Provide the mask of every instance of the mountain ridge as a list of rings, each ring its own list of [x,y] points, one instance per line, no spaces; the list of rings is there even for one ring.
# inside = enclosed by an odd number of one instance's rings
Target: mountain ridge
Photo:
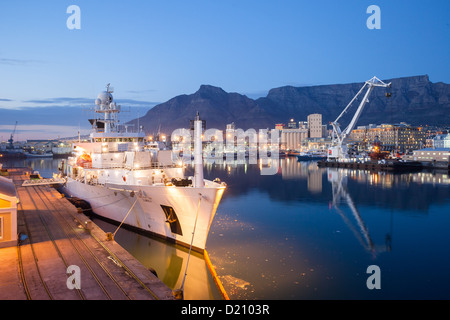
[[[204,84],[195,93],[179,95],[150,109],[139,121],[147,133],[154,134],[159,131],[168,134],[178,128],[187,128],[191,119],[199,112],[202,119],[206,120],[207,128],[225,129],[227,124],[234,122],[237,128],[247,129],[274,128],[275,123],[287,123],[292,117],[297,121],[306,121],[307,115],[321,112],[324,124],[334,120],[362,87],[364,82],[296,87],[292,86],[283,86],[270,89],[266,97],[252,99],[242,94],[234,92],[226,92],[220,87]],[[393,82],[390,91],[392,95],[389,99],[385,97],[386,89],[375,87],[357,125],[406,122],[415,125],[450,125],[450,85],[442,82],[432,83],[427,75],[420,75],[382,80],[386,82]],[[348,113],[342,119],[342,124],[350,121],[360,101],[355,101]],[[129,123],[138,123],[136,118]]]

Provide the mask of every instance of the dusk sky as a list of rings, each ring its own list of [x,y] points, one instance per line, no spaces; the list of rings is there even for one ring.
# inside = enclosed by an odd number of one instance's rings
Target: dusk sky
[[[18,140],[41,137],[76,135],[79,126],[85,131],[88,126],[86,109],[92,105],[99,92],[109,83],[115,88],[115,98],[124,107],[134,107],[126,116],[130,120],[146,113],[148,109],[177,95],[194,93],[203,84],[218,86],[229,92],[237,92],[253,98],[265,96],[269,89],[286,85],[301,86],[342,83],[363,82],[375,75],[382,79],[428,74],[432,82],[450,83],[450,1],[353,0],[349,1],[321,0],[312,1],[294,0],[271,1],[255,0],[114,1],[60,0],[19,0],[0,2],[0,139],[7,140],[17,120]],[[366,22],[372,14],[366,12],[369,5],[377,5],[381,10],[381,29],[368,29]],[[67,22],[71,15],[66,8],[75,4],[81,9],[80,20],[82,29],[68,29]]]

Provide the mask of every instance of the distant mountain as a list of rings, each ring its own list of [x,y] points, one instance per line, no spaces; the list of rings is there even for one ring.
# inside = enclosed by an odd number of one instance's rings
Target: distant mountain
[[[193,120],[198,110],[201,118],[206,120],[208,128],[224,129],[228,123],[235,122],[236,126],[242,128],[248,128],[257,125],[258,128],[273,127],[273,123],[270,116],[265,113],[258,105],[255,101],[243,95],[236,93],[228,93],[220,88],[208,85],[202,85],[198,91],[190,95],[180,95],[164,103],[158,105],[149,110],[146,115],[139,119],[140,125],[144,125],[145,132],[154,133],[160,131],[167,134],[178,128],[187,128],[189,125],[189,120]],[[137,124],[137,118],[130,123]]]
[[[415,125],[427,124],[434,125],[450,125],[450,85],[442,83],[431,83],[427,75],[383,80],[386,83],[393,82],[390,90],[392,94],[391,98],[386,98],[384,88],[375,88],[369,98],[369,102],[366,106],[359,120],[358,125],[405,122]],[[325,124],[335,120],[345,107],[362,87],[363,83],[327,85],[305,87],[293,87],[287,86],[270,90],[267,97],[258,99],[257,104],[272,115],[274,120],[287,122],[286,118],[292,117],[298,120],[304,120],[310,113],[322,113]],[[342,123],[351,119],[363,95],[360,95],[359,101],[355,101],[347,115],[343,118]]]
[[[287,86],[271,89],[266,97],[253,100],[244,95],[237,93],[228,93],[220,88],[208,85],[202,85],[198,91],[192,94],[178,96],[149,110],[145,116],[140,118],[139,122],[144,128],[147,133],[155,133],[159,130],[164,133],[169,134],[177,128],[185,128],[189,126],[189,120],[193,119],[198,110],[201,117],[207,121],[207,128],[215,128],[224,130],[228,123],[234,122],[237,128],[247,129],[252,128],[274,128],[275,123],[287,123],[292,117],[297,121],[306,121],[307,115],[320,112],[323,116],[323,124],[334,120],[362,87],[364,83],[353,83],[302,87]],[[415,125],[427,124],[432,125],[450,125],[450,85],[441,82],[435,83],[430,82],[427,75],[382,80],[386,82],[392,82],[392,98],[385,98],[385,88],[375,88],[370,97],[369,101],[360,118],[357,125],[406,122]],[[360,101],[354,101],[353,106],[341,122],[343,126],[350,121]],[[130,122],[137,124],[137,119]]]

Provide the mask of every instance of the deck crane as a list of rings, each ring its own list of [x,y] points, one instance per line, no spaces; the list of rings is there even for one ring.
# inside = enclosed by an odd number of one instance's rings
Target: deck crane
[[[389,88],[391,87],[391,83],[386,84],[375,76],[367,81],[359,91],[345,108],[335,121],[331,123],[333,128],[332,137],[332,146],[328,150],[328,161],[337,161],[349,158],[348,157],[348,150],[346,142],[349,135],[355,126],[365,106],[369,101],[368,99],[374,87],[380,87]],[[364,89],[368,89],[367,90],[356,112],[348,126],[342,131],[338,122],[340,119],[347,111],[352,104],[358,97],[362,93]],[[390,93],[386,93],[386,97],[390,97]]]
[[[13,138],[16,131],[18,121],[16,121],[13,132],[12,132],[9,140],[8,141],[9,145],[8,146],[9,149],[13,149],[14,147],[13,142],[14,142]]]

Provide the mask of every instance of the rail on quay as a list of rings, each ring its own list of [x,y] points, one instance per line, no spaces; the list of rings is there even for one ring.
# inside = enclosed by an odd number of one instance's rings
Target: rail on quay
[[[29,179],[30,168],[13,168],[8,170],[9,178],[13,180],[19,200],[18,209],[18,224],[19,240],[17,246],[1,249],[0,260],[2,271],[0,278],[0,299],[7,300],[174,300],[172,290],[168,287],[115,241],[108,241],[106,233],[97,226],[51,186],[40,185],[32,186],[22,186],[23,182]]]

